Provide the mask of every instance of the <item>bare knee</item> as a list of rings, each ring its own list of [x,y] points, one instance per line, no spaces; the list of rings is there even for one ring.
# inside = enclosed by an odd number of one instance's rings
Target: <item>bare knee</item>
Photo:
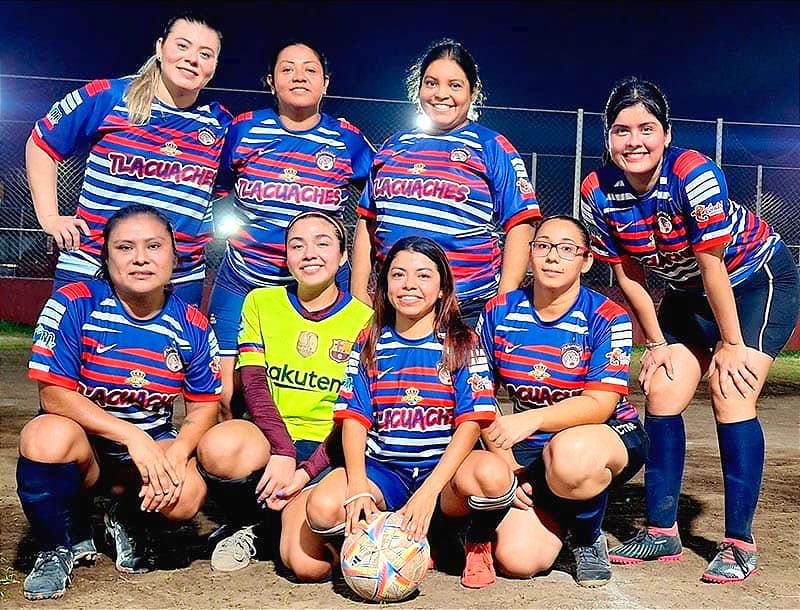
[[[475,458],[473,462],[473,475],[480,489],[480,495],[487,497],[498,497],[508,492],[513,482],[513,474],[508,466],[503,459],[492,453],[485,451],[480,451],[475,453]]]
[[[82,427],[72,420],[62,416],[50,414],[46,414],[37,417],[26,424],[20,435],[19,449],[20,455],[35,461],[47,463],[61,463],[74,462],[83,463],[92,458],[92,452],[86,434]]]
[[[548,487],[558,496],[569,499],[582,499],[587,489],[594,488],[595,480],[599,477],[601,469],[606,469],[604,464],[598,464],[596,452],[587,439],[575,435],[561,437],[557,435],[545,446],[544,455],[546,467],[546,476]]]
[[[342,502],[343,497],[336,487],[340,487],[335,480],[329,479],[330,474],[321,483],[312,489],[309,495],[306,508],[306,515],[309,526],[316,531],[328,530],[344,522],[345,514]],[[344,484],[344,480],[341,476],[341,483]]]
[[[198,460],[206,471],[216,476],[231,478],[240,478],[264,467],[267,461],[269,453],[269,445],[261,431],[253,423],[243,420],[230,420],[214,426],[205,433],[198,444],[197,452]]]

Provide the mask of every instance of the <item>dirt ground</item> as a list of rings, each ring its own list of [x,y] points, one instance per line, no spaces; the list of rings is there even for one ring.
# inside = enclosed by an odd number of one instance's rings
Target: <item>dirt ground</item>
[[[798,509],[800,498],[800,384],[768,385],[759,410],[767,441],[767,460],[762,494],[753,529],[760,551],[760,573],[741,585],[710,585],[698,580],[723,532],[723,496],[716,437],[709,402],[700,395],[687,414],[688,458],[678,517],[685,549],[683,561],[672,563],[655,562],[639,566],[616,566],[611,584],[591,591],[574,584],[571,553],[563,552],[552,572],[524,582],[500,578],[495,585],[477,592],[460,587],[457,575],[433,570],[425,578],[416,597],[396,605],[405,608],[770,608],[800,608],[800,545],[795,537],[800,528]],[[230,574],[212,572],[204,537],[216,527],[208,515],[201,514],[190,523],[168,531],[161,537],[165,558],[158,571],[138,576],[119,574],[108,557],[101,554],[96,566],[77,568],[71,587],[62,600],[27,602],[23,597],[21,583],[32,564],[35,547],[14,490],[18,432],[37,409],[35,386],[25,375],[26,352],[0,352],[0,406],[6,424],[0,432],[0,594],[0,608],[36,607],[47,608],[349,608],[363,604],[352,599],[342,580],[312,585],[295,583],[276,571],[272,560],[259,561],[243,571]],[[644,520],[643,479],[641,472],[612,498],[605,524],[612,543],[628,537]],[[641,407],[641,395],[633,395],[633,402]],[[13,577],[18,582],[2,585]]]

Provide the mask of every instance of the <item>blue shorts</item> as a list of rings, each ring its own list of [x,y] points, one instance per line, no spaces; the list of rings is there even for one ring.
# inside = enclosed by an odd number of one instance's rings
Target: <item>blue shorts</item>
[[[407,468],[387,465],[367,456],[366,461],[366,470],[367,478],[379,488],[386,504],[386,511],[394,511],[405,505],[409,499],[419,488],[431,473],[433,469]]]
[[[210,298],[208,310],[209,320],[218,341],[221,357],[236,357],[238,353],[238,336],[241,324],[241,315],[245,298],[250,291],[260,286],[251,285],[235,275],[227,260],[223,258]],[[340,267],[336,277],[337,286],[344,291],[349,291],[350,266],[348,261]],[[293,278],[288,278],[285,286],[293,282]]]
[[[783,243],[763,267],[733,289],[739,321],[744,342],[749,347],[775,358],[789,339],[794,330],[800,308],[800,280],[794,260]],[[719,329],[706,296],[700,294],[667,289],[659,307],[658,320],[665,337],[669,343],[679,343],[711,351],[721,338]]]
[[[200,308],[204,285],[203,280],[194,280],[192,281],[171,285],[171,292],[185,302]],[[56,270],[53,286],[53,292],[67,284],[75,282],[91,280],[96,278],[76,273]]]
[[[298,464],[309,459],[310,457],[321,443],[317,441],[303,440],[293,441],[296,453],[296,463]],[[314,485],[317,483],[332,470],[331,466],[329,465],[307,483],[306,486]]]
[[[649,438],[639,418],[629,420],[611,419],[604,423],[618,434],[626,449],[628,457],[627,464],[618,475],[614,477],[611,483],[611,488],[621,486],[629,480],[642,468],[648,457],[650,442]],[[527,468],[530,479],[533,484],[537,499],[547,501],[547,496],[552,494],[547,487],[544,475],[545,471],[544,462],[541,456],[544,446],[533,446],[523,443],[519,443],[511,449],[518,464]]]

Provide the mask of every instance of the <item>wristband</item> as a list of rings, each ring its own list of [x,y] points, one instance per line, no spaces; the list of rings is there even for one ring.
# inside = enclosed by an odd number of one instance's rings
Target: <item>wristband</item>
[[[371,499],[373,503],[377,503],[375,496],[369,492],[358,493],[353,495],[346,499],[343,503],[343,507],[345,507],[353,502],[358,499],[367,497]]]
[[[665,340],[654,342],[645,342],[645,346],[647,350],[654,350],[669,346],[668,345],[668,342]]]

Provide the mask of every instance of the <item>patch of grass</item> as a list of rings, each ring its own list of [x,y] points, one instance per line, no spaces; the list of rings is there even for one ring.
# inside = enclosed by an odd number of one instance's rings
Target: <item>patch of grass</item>
[[[5,595],[5,589],[10,585],[19,583],[16,577],[16,573],[6,558],[0,555],[0,599],[3,599]]]
[[[0,321],[0,350],[5,350],[21,348],[30,348],[33,334],[33,327],[26,325],[10,322]]]

